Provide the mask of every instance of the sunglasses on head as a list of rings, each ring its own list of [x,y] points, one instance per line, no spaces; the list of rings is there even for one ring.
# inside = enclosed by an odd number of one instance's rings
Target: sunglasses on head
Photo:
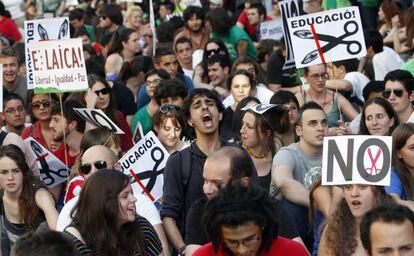
[[[216,49],[206,50],[207,56],[209,56],[213,54],[220,54],[221,50],[220,48],[214,48]]]
[[[99,94],[105,95],[109,93],[110,92],[110,88],[106,88],[106,87],[100,90],[95,91],[94,93],[98,96],[99,96]]]
[[[84,164],[80,165],[80,167],[79,168],[82,173],[86,175],[89,174],[92,168],[92,165],[94,165],[96,169],[103,169],[107,167],[107,165],[106,161],[100,160],[91,164],[91,163]]]
[[[165,113],[173,111],[180,111],[181,108],[178,106],[170,104],[165,104],[160,107],[160,111],[161,113]]]
[[[383,97],[387,99],[390,97],[392,92],[393,92],[395,96],[400,97],[402,97],[404,93],[404,90],[402,89],[385,89],[382,93]]]
[[[51,101],[48,99],[45,100],[33,102],[30,104],[32,109],[39,109],[43,106],[45,108],[49,108],[51,105]]]

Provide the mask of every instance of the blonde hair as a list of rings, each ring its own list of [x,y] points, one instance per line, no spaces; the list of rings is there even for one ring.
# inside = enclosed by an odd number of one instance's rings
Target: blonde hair
[[[123,22],[127,25],[129,20],[134,12],[137,11],[140,13],[141,19],[143,19],[143,17],[142,17],[144,12],[143,11],[141,7],[137,6],[132,6],[128,8],[125,14],[125,22]]]

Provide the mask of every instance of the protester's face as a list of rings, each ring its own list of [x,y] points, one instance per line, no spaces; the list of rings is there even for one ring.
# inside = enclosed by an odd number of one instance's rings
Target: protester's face
[[[254,78],[256,77],[256,73],[254,65],[251,63],[240,63],[240,65],[239,63],[235,69],[236,70],[244,70],[252,74]]]
[[[135,32],[131,34],[127,42],[122,42],[122,43],[124,50],[125,50],[131,53],[137,53],[140,51],[139,44],[139,37],[138,33]]]
[[[105,29],[109,28],[112,24],[112,23],[109,18],[103,15],[102,17],[101,15],[99,19],[100,23],[99,21],[99,26]]]
[[[195,15],[194,15],[187,21],[187,25],[188,29],[192,31],[193,32],[199,32],[202,28],[202,20],[198,17]]]
[[[48,94],[35,94],[32,98],[32,102],[30,106],[32,110],[33,115],[40,121],[46,121],[50,120],[51,116],[50,114],[52,101],[51,100]]]
[[[396,112],[398,113],[402,113],[408,109],[411,108],[411,95],[409,95],[403,84],[398,81],[387,81],[385,85],[385,91],[390,90],[392,91],[387,99],[393,107]],[[398,97],[395,92],[396,90],[401,91],[403,92],[401,96],[402,97]]]
[[[118,216],[118,221],[119,225],[122,225],[128,222],[132,222],[135,221],[136,215],[136,211],[135,202],[138,200],[134,197],[133,193],[132,188],[130,184],[128,184],[120,193],[118,196],[119,211]]]
[[[258,12],[258,9],[254,8],[251,8],[247,10],[247,14],[248,20],[250,25],[255,26],[259,24],[261,20],[259,19],[261,18]]]
[[[293,125],[295,124],[298,112],[298,107],[295,102],[292,101],[284,105],[284,107],[289,110],[289,119],[291,124]]]
[[[246,75],[240,74],[233,77],[231,85],[231,93],[236,103],[240,102],[243,99],[249,96],[251,92],[251,84],[249,79]]]
[[[253,148],[259,146],[260,146],[260,138],[258,138],[257,127],[256,123],[257,121],[255,115],[249,112],[246,112],[242,120],[242,126],[240,131],[243,147],[248,148]]]
[[[211,134],[216,132],[218,128],[220,120],[222,119],[222,113],[220,113],[214,100],[207,97],[203,95],[196,95],[193,99],[190,108],[190,118],[187,123],[194,128],[198,133],[203,134]]]
[[[142,16],[140,12],[138,11],[134,11],[131,15],[131,17],[129,19],[129,25],[130,25],[135,28],[139,28],[142,23]]]
[[[96,108],[99,109],[105,110],[109,105],[110,99],[110,94],[111,93],[104,89],[108,88],[110,92],[110,90],[111,89],[107,87],[106,88],[104,84],[100,82],[96,82],[91,88],[92,92],[96,94],[97,93],[98,93],[96,105]]]
[[[167,118],[163,124],[162,123],[160,127],[155,127],[156,133],[157,131],[157,136],[161,143],[168,149],[174,149],[176,148],[180,138],[182,130],[182,127],[178,125],[180,124],[174,125],[173,118]]]
[[[192,51],[191,47],[189,43],[181,43],[176,45],[177,58],[179,62],[184,64],[191,65],[192,61]]]
[[[212,3],[210,1],[209,5],[209,9],[212,10],[217,9],[221,7],[221,4],[218,4]]]
[[[70,24],[76,29],[77,29],[83,26],[83,22],[81,20],[75,19],[71,21],[70,20]]]
[[[360,219],[366,213],[375,207],[376,202],[376,198],[372,186],[359,184],[354,184],[350,185],[344,185],[344,193],[346,202],[354,218]]]
[[[280,11],[279,2],[278,0],[272,0],[272,10],[274,14],[279,15],[280,15]]]
[[[171,55],[166,55],[161,57],[159,65],[161,69],[163,69],[169,74],[171,78],[175,78],[178,68],[178,64],[177,57],[173,54]]]
[[[371,256],[410,256],[414,255],[414,231],[413,224],[407,219],[402,223],[397,223],[395,222],[387,223],[380,221],[375,222],[371,224],[370,230]]]
[[[235,227],[231,227],[221,226],[222,239],[224,247],[229,249],[233,254],[235,256],[257,256],[262,240],[261,236],[263,229],[252,221],[245,224]]]
[[[226,158],[207,159],[204,165],[203,174],[204,181],[203,188],[204,193],[207,197],[210,200],[218,195],[219,191],[223,189],[226,185],[230,179],[230,160]]]
[[[223,83],[224,83],[227,77],[228,72],[228,68],[226,66],[225,68],[221,67],[219,63],[215,63],[212,65],[208,65],[208,76],[213,86],[219,86]]]
[[[1,57],[0,60],[0,64],[3,64],[3,78],[6,83],[11,83],[15,82],[18,77],[19,67],[17,57],[13,57],[7,56],[5,57]]]
[[[155,75],[148,76],[146,80],[146,88],[147,94],[149,97],[153,97],[155,88],[156,88],[161,81],[162,80],[157,74],[153,74]]]
[[[22,102],[21,101],[17,99],[12,99],[14,100],[10,100],[5,104],[3,112],[4,121],[9,125],[14,127],[23,126],[25,122],[26,114],[27,114]]]
[[[159,14],[161,19],[165,19],[170,12],[164,5],[161,5],[159,10]]]
[[[328,132],[328,127],[326,114],[322,110],[314,109],[310,109],[303,112],[301,125],[296,125],[296,134],[300,137],[300,141],[310,146],[315,147],[322,147],[323,143],[323,138]]]
[[[390,126],[391,127],[392,127],[394,123],[394,119],[389,117],[385,110],[381,105],[375,104],[371,104],[365,108],[365,123],[370,135],[374,135],[383,136],[389,135]]]
[[[6,156],[5,156],[1,158],[0,159],[0,187],[6,191],[10,193],[20,193],[22,189],[23,183],[23,174],[21,170],[20,170],[14,160]]]
[[[383,21],[385,19],[385,15],[383,11],[382,7],[380,7],[378,13],[378,17],[379,21]]]
[[[404,146],[397,152],[397,156],[405,163],[406,167],[410,170],[414,170],[414,134],[407,139],[407,140]]]
[[[66,118],[59,114],[54,114],[56,115],[52,115],[51,120],[49,124],[49,126],[52,132],[53,140],[57,142],[59,142],[63,141],[64,137],[68,135],[70,131],[69,130],[68,124]]]
[[[326,80],[328,79],[328,74],[327,74],[325,66],[323,64],[319,64],[319,65],[310,66],[308,72],[305,76],[305,77],[309,84],[312,89],[318,92],[323,92],[325,89]]]
[[[108,151],[103,149],[99,147],[95,147],[88,150],[86,150],[81,159],[81,165],[87,166],[91,166],[87,173],[82,174],[84,175],[85,180],[89,178],[93,173],[99,170],[98,167],[103,167],[99,169],[109,168],[107,169],[113,169],[114,167],[114,163],[112,157]],[[99,161],[99,165],[94,163],[98,163]]]

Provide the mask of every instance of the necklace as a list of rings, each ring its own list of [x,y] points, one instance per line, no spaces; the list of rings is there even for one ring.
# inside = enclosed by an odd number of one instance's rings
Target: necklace
[[[247,151],[249,154],[250,155],[254,158],[258,159],[262,159],[266,157],[266,154],[255,155],[251,150],[249,147],[244,147]]]
[[[324,95],[322,104],[314,99],[313,98],[310,92],[310,89],[308,92],[310,99],[318,104],[323,108],[325,107],[326,103],[327,89],[324,90]]]

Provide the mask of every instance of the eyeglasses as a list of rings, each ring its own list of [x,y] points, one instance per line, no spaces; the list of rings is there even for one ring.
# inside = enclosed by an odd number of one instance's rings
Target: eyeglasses
[[[5,113],[10,114],[12,115],[16,113],[16,112],[21,113],[25,110],[23,106],[19,106],[16,108],[10,108],[4,111]]]
[[[320,79],[325,80],[329,79],[329,74],[325,72],[324,73],[316,74],[318,73],[310,75],[310,77],[314,80],[318,80]]]
[[[213,54],[220,54],[221,50],[220,48],[216,48],[214,49],[206,50],[207,56],[209,56]]]
[[[395,96],[400,97],[402,97],[404,93],[404,90],[402,89],[387,89],[382,92],[383,97],[387,99],[390,97],[392,92],[393,92]]]
[[[100,160],[91,164],[91,163],[84,164],[80,165],[79,169],[83,174],[88,175],[92,168],[92,165],[94,165],[96,169],[103,169],[107,167],[107,165],[106,161]]]
[[[104,88],[100,90],[95,91],[94,93],[98,96],[101,94],[104,95],[108,94],[110,92],[110,88],[104,87],[106,88]]]
[[[179,111],[182,109],[179,106],[170,104],[165,104],[160,107],[160,111],[161,113],[165,113],[173,111]]]
[[[152,84],[156,86],[157,85],[161,82],[161,79],[155,79],[151,81],[148,80],[144,83],[148,86],[152,85]]]
[[[48,99],[44,100],[35,102],[33,102],[30,104],[32,109],[40,109],[41,107],[45,108],[49,108],[51,105],[51,101]]]
[[[246,247],[254,246],[261,238],[261,236],[259,235],[254,235],[241,240],[231,240],[223,239],[226,246],[231,249],[235,249],[242,245]]]

